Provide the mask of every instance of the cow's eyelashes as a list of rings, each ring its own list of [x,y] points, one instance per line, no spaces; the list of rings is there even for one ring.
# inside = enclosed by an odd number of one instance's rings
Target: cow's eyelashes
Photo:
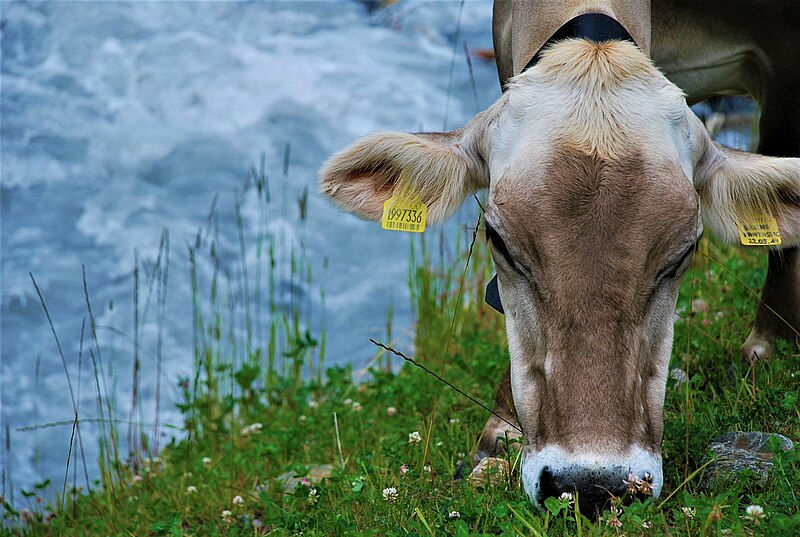
[[[494,247],[504,258],[511,266],[516,266],[512,257],[511,256],[505,243],[498,233],[486,222],[485,229],[487,239],[491,242]]]

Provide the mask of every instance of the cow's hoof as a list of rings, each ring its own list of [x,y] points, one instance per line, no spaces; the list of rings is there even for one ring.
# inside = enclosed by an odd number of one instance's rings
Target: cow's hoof
[[[743,345],[741,346],[740,351],[743,358],[748,361],[754,361],[758,359],[769,358],[773,352],[773,346],[770,339],[758,332],[754,328]]]

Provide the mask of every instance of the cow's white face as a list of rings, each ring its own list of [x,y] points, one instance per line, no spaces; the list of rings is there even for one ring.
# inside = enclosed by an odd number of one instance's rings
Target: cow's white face
[[[634,45],[626,42],[593,43],[574,39],[551,46],[536,66],[513,79],[505,95],[461,130],[440,134],[379,134],[367,138],[333,157],[322,171],[322,190],[343,207],[366,218],[379,219],[383,201],[399,190],[428,204],[431,220],[447,218],[475,189],[490,188],[485,220],[506,315],[514,403],[525,437],[521,478],[532,503],[540,504],[546,496],[579,490],[584,513],[605,502],[609,492],[622,495],[628,475],[649,476],[656,495],[662,486],[660,451],[664,391],[672,341],[673,316],[679,285],[705,221],[721,238],[736,240],[736,223],[767,211],[777,218],[785,245],[800,242],[800,160],[761,157],[727,150],[711,141],[701,123],[691,113],[679,89],[669,82]]]

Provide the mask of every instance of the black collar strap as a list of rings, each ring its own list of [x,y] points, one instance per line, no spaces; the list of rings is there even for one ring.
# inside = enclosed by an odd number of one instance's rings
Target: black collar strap
[[[629,41],[636,44],[634,40],[621,24],[611,17],[603,14],[591,13],[573,18],[557,30],[537,53],[533,57],[525,67],[523,71],[535,65],[541,58],[542,50],[550,44],[560,40],[571,38],[583,38],[598,42],[616,40]],[[494,276],[487,285],[485,299],[487,304],[503,315],[504,310],[499,293],[497,275]]]
[[[548,45],[560,40],[571,38],[583,38],[598,42],[616,40],[629,41],[635,44],[634,40],[621,24],[613,18],[607,15],[595,13],[590,13],[575,17],[560,27],[526,65],[523,71],[533,66],[540,60],[542,51]]]

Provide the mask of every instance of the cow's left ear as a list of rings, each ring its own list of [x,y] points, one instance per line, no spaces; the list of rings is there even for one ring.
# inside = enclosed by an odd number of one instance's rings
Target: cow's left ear
[[[737,225],[749,222],[762,215],[771,215],[776,219],[784,247],[800,245],[800,158],[783,158],[771,157],[730,149],[712,140],[700,121],[694,118],[691,132],[694,166],[694,183],[699,196],[703,220],[717,236],[731,243],[739,243]]]
[[[331,157],[320,171],[320,190],[345,210],[366,219],[377,220],[381,218],[384,202],[395,194],[404,198],[425,203],[428,207],[428,223],[437,223],[452,215],[468,195],[481,188],[487,187],[489,182],[488,159],[490,131],[499,112],[505,105],[506,98],[502,97],[497,103],[474,118],[464,128],[444,133],[379,133],[367,136]]]

